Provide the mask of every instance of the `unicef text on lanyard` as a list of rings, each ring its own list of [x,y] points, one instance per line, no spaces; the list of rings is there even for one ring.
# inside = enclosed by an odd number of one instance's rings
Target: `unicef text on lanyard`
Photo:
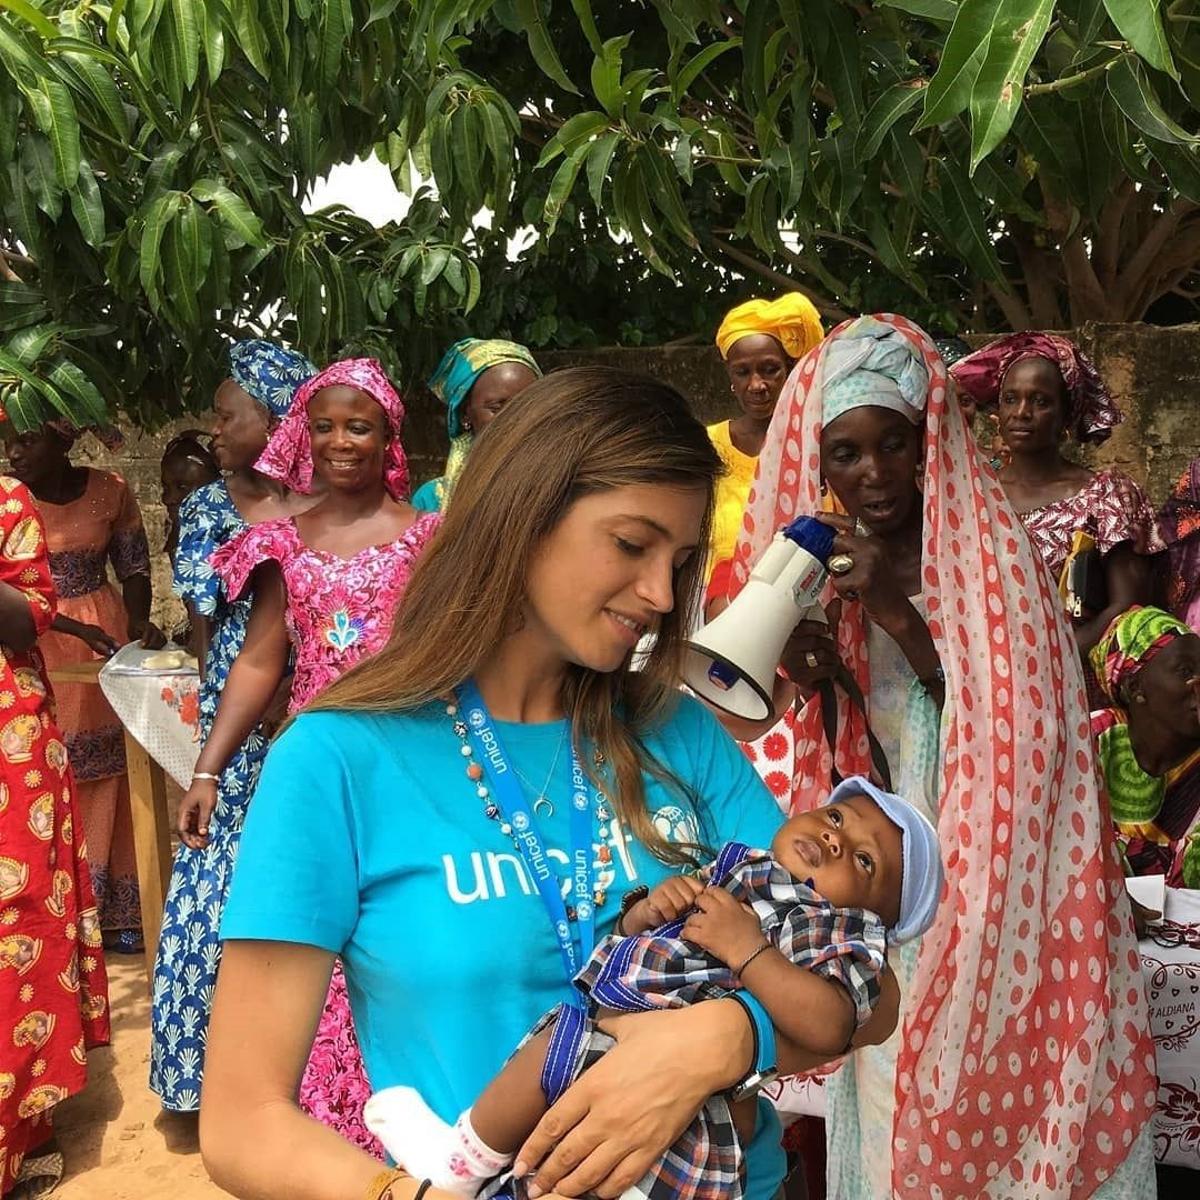
[[[479,761],[485,767],[494,800],[513,832],[514,839],[545,908],[556,935],[572,1003],[582,1003],[570,983],[594,947],[595,937],[592,867],[592,790],[573,747],[571,759],[571,780],[572,784],[570,865],[574,903],[569,911],[562,897],[560,881],[546,853],[546,846],[536,819],[511,766],[491,716],[475,684],[469,680],[459,689],[467,727]],[[572,925],[578,929],[578,945]]]

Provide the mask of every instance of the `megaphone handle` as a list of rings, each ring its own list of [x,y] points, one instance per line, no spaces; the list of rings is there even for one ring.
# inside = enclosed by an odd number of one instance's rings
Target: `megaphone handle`
[[[817,687],[821,700],[821,715],[826,738],[831,754],[831,779],[835,786],[843,780],[836,766],[837,726],[837,699],[834,687],[835,683],[842,688],[851,704],[863,714],[873,770],[884,790],[892,791],[892,777],[886,753],[872,730],[866,708],[865,698],[856,680],[843,663],[838,667],[832,679],[822,681]]]

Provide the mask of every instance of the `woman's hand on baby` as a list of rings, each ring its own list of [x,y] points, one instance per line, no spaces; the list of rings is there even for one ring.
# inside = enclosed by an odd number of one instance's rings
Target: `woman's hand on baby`
[[[693,876],[675,876],[667,879],[651,890],[648,895],[631,907],[622,920],[621,928],[624,933],[629,934],[644,932],[674,920],[681,916],[692,908],[698,895],[704,891],[704,884]]]
[[[620,1015],[602,1020],[599,1028],[614,1037],[618,1044],[574,1082],[560,1100],[549,1109],[515,1157],[518,1175],[529,1175],[529,1196],[549,1200],[549,1196],[576,1197],[590,1192],[603,1200],[618,1197],[639,1181],[677,1139],[711,1095],[726,1088],[743,1076],[753,1053],[752,1037],[743,1012],[738,1005],[716,1001],[684,1009]]]
[[[695,909],[682,929],[682,937],[708,951],[734,970],[740,965],[764,943],[764,937],[759,919],[752,910],[723,888],[711,887],[704,890],[695,900]]]

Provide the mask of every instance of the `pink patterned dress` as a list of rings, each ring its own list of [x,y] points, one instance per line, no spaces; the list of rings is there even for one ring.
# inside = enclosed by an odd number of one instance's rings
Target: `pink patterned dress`
[[[1128,543],[1136,554],[1150,558],[1166,549],[1167,544],[1162,534],[1155,511],[1142,488],[1131,478],[1115,468],[1106,468],[1096,473],[1083,488],[1067,498],[1018,514],[1022,522],[1057,583],[1070,552],[1074,533],[1081,530],[1092,537],[1103,558],[1118,546]],[[1086,655],[1082,661],[1090,710],[1108,707]]]
[[[286,624],[294,649],[294,673],[289,711],[294,713],[357,662],[380,649],[389,636],[395,614],[417,560],[442,520],[440,514],[421,515],[400,537],[389,543],[367,547],[348,559],[306,546],[292,518],[256,523],[214,552],[211,562],[231,598],[238,598],[247,587],[255,567],[270,559],[280,566],[287,592]],[[337,963],[300,1091],[300,1102],[305,1111],[377,1157],[383,1158],[382,1149],[362,1122],[363,1105],[370,1095],[341,968]]]

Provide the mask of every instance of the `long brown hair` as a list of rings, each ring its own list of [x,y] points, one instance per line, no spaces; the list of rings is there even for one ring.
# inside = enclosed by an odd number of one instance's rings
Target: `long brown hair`
[[[409,711],[448,695],[470,677],[521,620],[527,573],[537,547],[581,496],[621,487],[648,484],[702,487],[709,493],[698,545],[708,545],[714,483],[724,469],[703,428],[691,415],[678,391],[651,378],[609,368],[587,367],[559,371],[533,383],[501,411],[477,439],[438,532],[416,567],[386,646],[328,687],[307,710]],[[634,672],[628,659],[617,671],[604,673],[569,665],[561,696],[577,748],[587,741],[614,767],[616,786],[612,800],[623,824],[660,860],[677,865],[696,861],[705,848],[670,843],[657,831],[646,808],[643,772],[687,792],[645,749],[641,736],[661,720],[677,695],[684,632],[691,628],[705,558],[700,549],[675,573],[675,607],[661,619],[654,648]],[[581,754],[590,775],[591,761]]]

